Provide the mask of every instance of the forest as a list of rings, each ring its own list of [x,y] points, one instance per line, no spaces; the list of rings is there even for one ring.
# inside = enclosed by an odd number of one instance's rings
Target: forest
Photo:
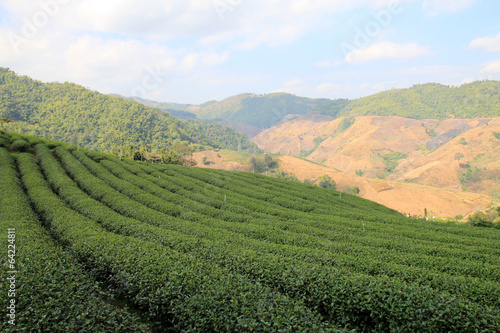
[[[0,118],[6,119],[1,123],[5,129],[24,134],[33,135],[66,142],[89,149],[115,153],[122,148],[131,146],[135,149],[146,148],[151,151],[158,151],[171,148],[174,144],[183,144],[189,146],[195,151],[209,149],[230,149],[257,153],[259,149],[242,134],[229,127],[222,126],[215,123],[198,120],[180,120],[161,110],[121,98],[102,94],[72,83],[43,83],[24,76],[20,76],[6,68],[0,68]]]

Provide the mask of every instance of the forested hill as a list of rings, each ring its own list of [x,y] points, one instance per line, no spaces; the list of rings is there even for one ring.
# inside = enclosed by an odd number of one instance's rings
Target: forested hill
[[[273,126],[277,123],[288,119],[293,115],[305,114],[310,111],[314,111],[337,118],[343,116],[364,116],[368,115],[387,116],[398,116],[415,119],[480,118],[490,118],[500,116],[500,81],[478,81],[456,87],[443,85],[435,83],[421,84],[405,89],[395,89],[378,93],[373,95],[353,100],[343,99],[313,99],[285,93],[275,93],[259,95],[247,93],[232,96],[220,101],[210,101],[200,105],[161,103],[144,100],[137,100],[141,103],[164,109],[188,112],[195,115],[201,119],[223,120],[247,124],[262,130]]]
[[[132,101],[99,93],[72,83],[44,83],[25,76],[20,76],[8,69],[0,67],[0,118],[12,119],[11,123],[2,122],[6,129],[21,133],[39,136],[105,152],[115,152],[121,147],[148,147],[154,150],[171,147],[175,143],[182,143],[190,145],[195,149],[215,148],[252,151],[258,151],[257,147],[242,134],[231,128],[197,120],[180,120],[160,110]]]
[[[313,99],[285,93],[273,93],[264,95],[246,94],[241,94],[227,98],[218,102],[211,101],[203,104],[196,108],[191,107],[190,110],[201,119],[209,119],[226,120],[239,122],[254,126],[258,128],[268,128],[281,121],[289,114],[305,114],[314,107],[329,103],[332,100],[324,99]]]
[[[458,118],[466,119],[475,118],[490,118],[500,116],[500,81],[478,81],[455,87],[432,83],[417,85],[407,89],[395,89],[354,100],[336,100],[331,103],[317,106],[315,110],[327,115],[336,117],[345,116],[363,116],[367,115],[388,116],[398,116],[415,119],[435,119]]]

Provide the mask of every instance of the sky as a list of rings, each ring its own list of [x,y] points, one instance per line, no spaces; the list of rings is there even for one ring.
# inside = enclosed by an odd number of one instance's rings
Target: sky
[[[222,99],[241,93],[266,94],[276,92],[285,92],[312,98],[358,98],[382,91],[430,82],[457,86],[477,80],[500,80],[500,1],[492,0],[190,0],[0,0],[0,66],[45,82],[73,82],[99,92],[141,97],[157,101],[196,104]]]

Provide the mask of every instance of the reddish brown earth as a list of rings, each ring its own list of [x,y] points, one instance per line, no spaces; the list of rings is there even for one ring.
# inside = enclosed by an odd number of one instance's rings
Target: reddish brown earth
[[[341,172],[334,169],[290,156],[280,156],[280,168],[287,173],[293,173],[302,181],[306,179],[316,180],[321,176],[328,174],[336,181],[338,190],[344,191],[348,188],[357,186],[360,190],[359,196],[377,202],[404,213],[409,213],[423,216],[425,207],[430,214],[442,217],[454,217],[459,214],[465,216],[476,211],[484,210],[491,202],[491,198],[482,194],[452,191],[414,184],[405,183],[365,178]],[[202,167],[227,170],[252,171],[247,159],[234,157],[236,153],[224,151],[219,152],[209,151],[195,153],[193,157],[197,162],[197,166]],[[206,164],[201,163],[204,156],[206,160]]]
[[[476,181],[467,184],[467,190],[490,195],[498,195],[500,191],[500,139],[493,134],[500,135],[500,118],[486,119],[472,119],[420,120],[397,117],[358,117],[352,126],[341,132],[337,129],[342,119],[332,120],[326,117],[307,115],[285,123],[280,124],[259,134],[251,140],[266,152],[305,157],[308,160],[354,175],[357,170],[364,172],[364,177],[379,178],[402,182],[407,182],[460,191],[461,187],[459,176],[469,168],[479,168],[481,176]],[[399,160],[399,166],[389,175],[385,174],[385,164],[383,156],[395,152],[407,154],[406,158]],[[463,154],[459,161],[456,154]]]
[[[251,140],[267,153],[286,155],[280,157],[280,169],[287,173],[294,173],[299,180],[316,180],[327,173],[336,181],[338,190],[345,191],[349,188],[358,187],[360,196],[395,209],[401,212],[422,215],[425,208],[434,215],[445,217],[465,216],[476,211],[485,210],[488,206],[497,205],[500,197],[500,118],[482,119],[417,120],[398,117],[358,117],[351,126],[341,131],[343,120],[311,113],[277,125],[260,133]],[[233,152],[204,152],[195,154],[199,166],[229,170],[250,171],[249,157]],[[406,154],[391,173],[386,172],[386,163],[383,157],[396,152]],[[475,171],[475,175],[462,185],[459,177],[467,171]],[[207,156],[207,166],[200,163],[203,156]],[[365,177],[355,176],[356,171]],[[462,191],[465,184],[467,192]]]

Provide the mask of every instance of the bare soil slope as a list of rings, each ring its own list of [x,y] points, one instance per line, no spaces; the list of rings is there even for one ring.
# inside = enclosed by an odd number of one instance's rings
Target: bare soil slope
[[[380,203],[404,213],[409,213],[413,215],[423,215],[425,207],[433,215],[444,217],[454,217],[459,214],[465,216],[474,212],[484,210],[492,201],[489,196],[473,193],[452,191],[414,184],[405,183],[360,177],[342,172],[301,159],[290,156],[280,156],[280,168],[287,173],[293,173],[302,181],[306,179],[315,180],[326,174],[330,175],[337,183],[337,189],[342,191],[357,186],[360,190],[359,196]],[[252,171],[246,156],[239,153],[224,151],[216,152],[212,151],[197,152],[193,156],[197,162],[197,166],[225,170]]]
[[[264,131],[251,140],[268,153],[277,153],[299,157],[351,174],[362,174],[367,177],[415,183],[459,191],[463,188],[473,192],[495,195],[500,194],[500,118],[486,119],[474,119],[420,120],[397,117],[379,117],[371,116],[354,118],[347,122],[344,118],[333,120],[329,117],[308,114]],[[396,153],[402,153],[394,160],[391,168],[389,160]]]

